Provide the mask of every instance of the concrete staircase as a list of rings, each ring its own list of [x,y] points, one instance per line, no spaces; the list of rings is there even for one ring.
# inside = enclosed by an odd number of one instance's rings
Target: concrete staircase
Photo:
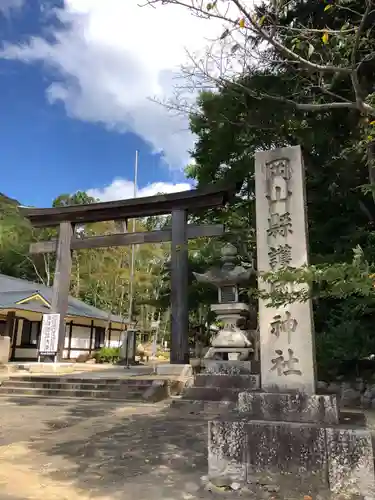
[[[0,397],[14,398],[15,397],[34,397],[69,398],[112,400],[135,402],[154,402],[166,399],[169,395],[169,380],[156,380],[152,378],[116,378],[89,377],[87,374],[82,377],[56,376],[43,376],[21,375],[23,376],[11,377],[3,380],[0,386]]]

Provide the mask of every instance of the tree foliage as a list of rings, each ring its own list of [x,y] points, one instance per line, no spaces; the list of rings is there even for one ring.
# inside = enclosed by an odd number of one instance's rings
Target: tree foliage
[[[260,68],[273,69],[287,66],[297,72],[304,88],[303,94],[273,94],[266,90],[255,93],[248,89],[252,97],[263,98],[288,104],[297,109],[305,111],[317,111],[337,109],[356,110],[375,118],[375,104],[371,78],[373,74],[374,44],[372,29],[375,17],[375,0],[277,0],[265,1],[261,4],[242,0],[216,0],[209,2],[202,0],[149,0],[148,4],[174,4],[188,9],[192,14],[209,19],[220,19],[223,23],[223,31],[217,43],[221,50],[217,51],[214,43],[205,60],[194,60],[195,76],[221,85],[231,81],[234,73],[243,75]],[[336,89],[343,81],[345,88]]]
[[[246,30],[252,41],[265,57],[265,64],[252,64],[248,50],[254,45],[236,47],[235,54],[239,54],[245,71],[234,76],[223,75],[212,81],[216,87],[214,92],[203,91],[191,116],[191,129],[198,137],[192,154],[195,161],[186,171],[201,186],[216,180],[241,181],[243,186],[235,205],[225,212],[226,223],[232,231],[240,221],[239,233],[251,236],[248,249],[255,255],[255,218],[254,155],[256,151],[298,144],[302,146],[305,161],[309,233],[310,265],[298,270],[288,269],[266,276],[270,281],[279,285],[268,297],[275,305],[313,297],[318,357],[320,369],[326,369],[332,360],[366,356],[374,352],[375,340],[372,330],[375,300],[374,277],[374,211],[373,190],[360,188],[372,181],[372,164],[368,155],[372,140],[371,110],[357,107],[352,81],[342,72],[319,70],[303,64],[279,51],[272,43],[260,46],[260,35],[246,19],[243,28],[237,24],[236,31]],[[329,4],[313,0],[288,2],[288,10],[283,10],[279,4],[277,31],[274,38],[298,54],[306,56],[315,65],[351,65],[340,52],[353,54],[353,42],[359,37],[358,61],[363,61],[355,70],[370,106],[375,65],[373,32],[371,22],[359,36],[358,19],[362,19],[369,4],[365,2],[333,2]],[[268,4],[256,9],[257,20],[263,12],[262,30],[275,29],[271,21],[272,7]],[[195,66],[195,77],[202,82],[209,82],[212,77]],[[224,38],[232,48],[234,40],[230,31]],[[373,11],[365,15],[366,24],[373,18]],[[322,91],[321,85],[327,86],[335,95]],[[345,23],[349,24],[350,34],[341,29]],[[346,98],[346,105],[335,106],[336,99],[343,103]],[[296,290],[284,285],[291,282]],[[239,57],[227,51],[228,57]],[[223,6],[223,2],[217,1],[217,7]]]
[[[183,111],[191,110],[191,130],[198,137],[192,153],[194,161],[185,172],[202,187],[215,181],[238,182],[241,186],[233,205],[220,210],[210,210],[191,221],[225,223],[229,234],[223,239],[189,242],[189,295],[190,319],[192,324],[210,321],[209,305],[216,300],[215,292],[194,281],[193,272],[203,272],[213,265],[219,265],[220,247],[227,238],[237,246],[242,260],[249,263],[254,260],[256,247],[255,225],[254,153],[259,150],[301,144],[305,161],[309,233],[310,265],[297,270],[287,269],[269,276],[270,281],[284,285],[289,282],[298,287],[298,300],[313,296],[319,368],[327,369],[331,360],[366,356],[375,352],[375,337],[373,333],[375,297],[373,283],[375,256],[374,158],[375,124],[374,78],[375,74],[375,39],[374,35],[375,5],[373,0],[272,0],[262,4],[237,0],[150,0],[150,3],[171,3],[187,7],[196,15],[221,19],[225,25],[223,33],[201,61],[191,57],[191,64],[185,68],[183,86],[202,91],[193,110],[180,100],[172,105]],[[72,293],[94,305],[125,315],[127,310],[130,260],[130,247],[86,251],[74,253]],[[137,249],[135,314],[146,329],[153,319],[163,317],[166,326],[170,301],[169,245],[144,245]],[[42,276],[47,263],[19,259],[13,264],[14,248],[23,248],[32,228],[14,233],[4,226],[1,236],[5,253],[0,255],[0,264],[25,277],[37,272]],[[295,291],[278,286],[270,299],[279,304],[297,298]],[[54,203],[61,205],[93,202],[84,193],[60,196]],[[84,228],[90,235],[117,231],[113,223],[98,223]],[[162,219],[138,222],[138,229],[161,227],[166,221]],[[45,239],[45,235],[34,233],[32,237]],[[249,289],[249,298],[254,299],[254,289]]]
[[[87,303],[104,310],[120,315],[124,318],[128,318],[131,247],[110,248],[73,251],[71,278],[71,294]],[[0,272],[8,275],[43,283],[48,286],[52,286],[55,269],[55,254],[46,254],[30,255],[28,249],[32,241],[49,240],[58,236],[55,228],[34,229],[19,211],[19,202],[0,195]],[[136,247],[134,295],[135,293],[135,319],[143,330],[149,332],[156,308],[150,302],[158,296],[161,280],[161,270],[169,254],[169,244],[147,244]],[[79,229],[78,235],[91,236],[118,232],[120,228],[113,222],[91,223]],[[82,192],[78,192],[72,195],[62,194],[53,201],[53,207],[95,203],[97,200]],[[135,229],[139,231],[150,229],[152,225],[159,225],[163,222],[147,220],[143,222],[137,221]],[[169,331],[168,316],[160,307],[158,309],[163,331]]]
[[[78,191],[73,194],[64,194],[60,195],[53,201],[52,206],[55,207],[60,207],[76,205],[81,205],[90,204],[100,201],[90,196],[86,192]]]

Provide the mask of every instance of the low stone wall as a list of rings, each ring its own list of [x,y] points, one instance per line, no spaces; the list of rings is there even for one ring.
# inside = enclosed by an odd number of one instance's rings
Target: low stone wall
[[[366,409],[375,408],[375,382],[366,382],[362,379],[358,379],[350,382],[348,381],[340,381],[326,382],[320,381],[317,385],[317,392],[321,394],[336,394],[339,406],[345,408],[364,408]]]

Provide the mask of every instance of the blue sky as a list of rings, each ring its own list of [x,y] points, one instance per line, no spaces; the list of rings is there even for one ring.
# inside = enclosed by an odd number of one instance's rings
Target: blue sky
[[[177,16],[183,16],[184,27],[171,25],[169,12],[156,9],[140,12],[137,0],[68,0],[61,2],[30,0],[0,0],[1,17],[0,24],[4,44],[0,54],[0,91],[2,112],[0,116],[1,192],[26,204],[36,206],[49,206],[55,197],[63,193],[86,190],[104,200],[131,197],[135,150],[139,149],[139,195],[149,195],[159,191],[175,191],[189,188],[182,170],[189,160],[187,150],[193,146],[193,138],[188,129],[186,117],[173,115],[149,98],[156,96],[160,101],[172,96],[176,74],[194,27],[193,43],[203,45],[197,21],[180,11]]]

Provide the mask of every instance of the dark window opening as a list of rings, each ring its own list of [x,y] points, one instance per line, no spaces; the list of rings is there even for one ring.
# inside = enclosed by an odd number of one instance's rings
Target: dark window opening
[[[143,345],[143,343],[147,343],[151,341],[150,340],[151,335],[148,333],[141,333],[140,336],[140,341]]]
[[[39,339],[40,333],[40,322],[35,321],[23,320],[22,334],[21,339],[21,345],[29,345],[37,347]]]
[[[99,349],[104,346],[105,340],[105,328],[103,327],[96,327],[95,330],[95,343],[94,348],[95,350]]]

